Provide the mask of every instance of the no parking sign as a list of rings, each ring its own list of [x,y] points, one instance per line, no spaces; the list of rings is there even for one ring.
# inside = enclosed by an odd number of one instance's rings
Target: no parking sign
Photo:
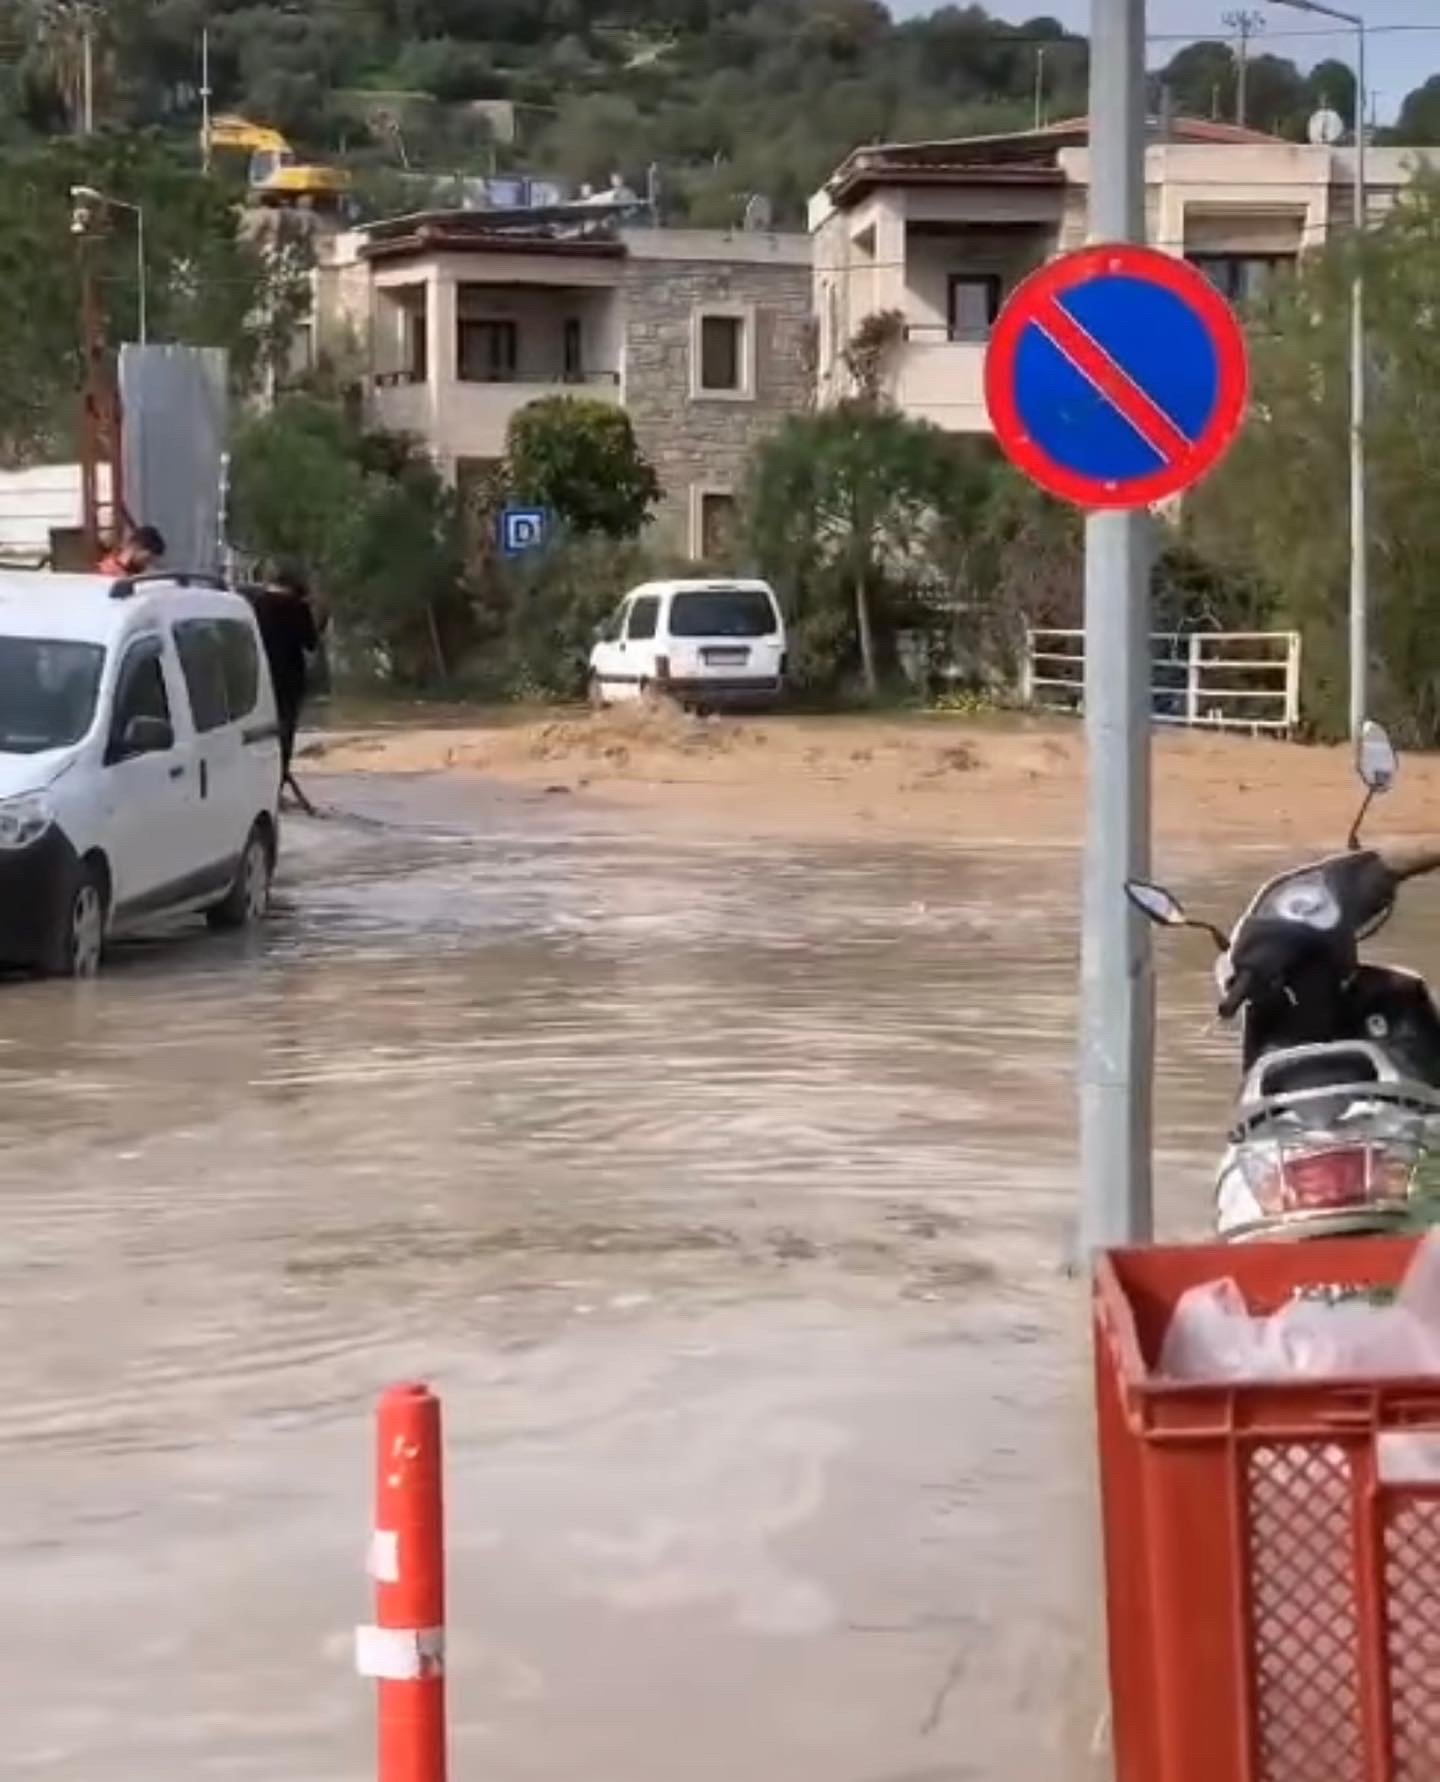
[[[986,361],[986,399],[998,442],[1014,463],[1048,492],[1089,509],[1129,509],[1157,503],[1193,485],[1217,463],[1241,427],[1248,394],[1248,351],[1235,311],[1196,267],[1148,247],[1103,245],[1066,256],[1035,273],[1017,289],[995,326]]]

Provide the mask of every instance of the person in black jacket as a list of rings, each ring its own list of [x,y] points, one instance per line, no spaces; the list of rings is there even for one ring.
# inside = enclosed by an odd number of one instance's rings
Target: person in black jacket
[[[297,730],[308,687],[309,659],[318,648],[324,621],[317,616],[307,584],[298,573],[283,570],[252,597],[274,688],[281,739],[284,783],[292,784],[291,769]]]

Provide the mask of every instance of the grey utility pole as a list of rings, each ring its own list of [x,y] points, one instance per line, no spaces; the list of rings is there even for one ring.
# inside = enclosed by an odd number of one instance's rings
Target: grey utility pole
[[[1263,14],[1241,10],[1224,13],[1222,22],[1236,33],[1238,47],[1236,53],[1237,70],[1236,105],[1236,121],[1241,127],[1248,125],[1248,83],[1250,38],[1265,28]]]
[[[1356,32],[1353,177],[1356,257],[1352,291],[1350,359],[1351,416],[1350,421],[1350,731],[1357,748],[1368,709],[1369,611],[1367,419],[1367,366],[1362,238],[1368,223],[1367,170],[1367,30],[1363,16],[1317,0],[1273,0],[1296,10],[1336,20],[1353,28]]]
[[[1080,1086],[1083,1187],[1080,1236],[1084,1256],[1104,1246],[1148,1241],[1152,1231],[1151,1140],[1154,992],[1149,933],[1125,896],[1126,879],[1148,876],[1150,847],[1149,597],[1153,542],[1149,513],[1095,513],[1086,520],[1084,701],[1089,775],[1084,885]],[[1090,238],[1097,243],[1145,241],[1145,0],[1091,0],[1090,151]]]

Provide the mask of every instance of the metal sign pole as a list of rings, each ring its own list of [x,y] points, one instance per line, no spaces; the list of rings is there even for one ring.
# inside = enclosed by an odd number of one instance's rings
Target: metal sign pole
[[[1365,312],[1364,233],[1368,225],[1366,87],[1366,24],[1357,16],[1354,188],[1357,260],[1352,289],[1351,344],[1351,426],[1350,449],[1351,503],[1350,675],[1350,734],[1358,749],[1368,709],[1368,659],[1369,570],[1367,535],[1367,359]]]
[[[1089,773],[1082,954],[1081,1121],[1083,1180],[1080,1240],[1085,1257],[1102,1246],[1148,1241],[1152,1231],[1151,1135],[1154,993],[1149,934],[1123,893],[1126,878],[1148,876],[1150,843],[1149,585],[1153,551],[1152,520],[1143,512],[1093,514],[1086,521],[1085,620],[1085,712]],[[1090,237],[1095,242],[1145,241],[1145,0],[1092,0],[1090,103]]]

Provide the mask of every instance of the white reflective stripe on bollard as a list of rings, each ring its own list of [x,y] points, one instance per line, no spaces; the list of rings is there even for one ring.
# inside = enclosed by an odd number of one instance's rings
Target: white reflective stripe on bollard
[[[373,1533],[367,1563],[367,1570],[370,1578],[383,1583],[397,1583],[400,1578],[399,1551],[399,1535],[396,1531],[376,1529]]]
[[[356,1667],[359,1675],[375,1680],[401,1682],[422,1680],[441,1675],[445,1667],[445,1630],[441,1628],[399,1630],[360,1625],[356,1630]]]

